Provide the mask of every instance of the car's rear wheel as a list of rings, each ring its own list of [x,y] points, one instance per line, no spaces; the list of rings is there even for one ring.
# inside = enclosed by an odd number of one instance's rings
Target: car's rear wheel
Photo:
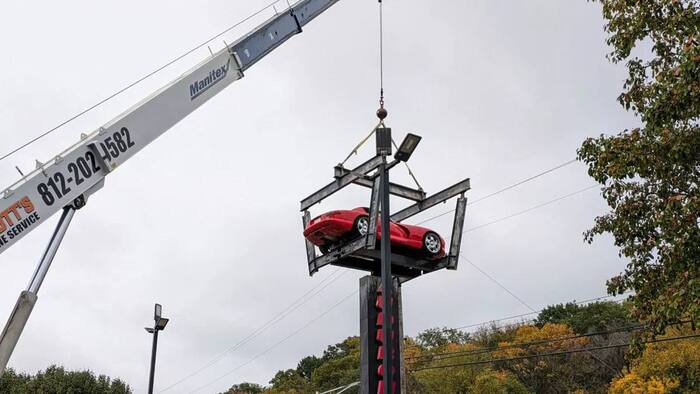
[[[431,256],[435,255],[439,253],[442,247],[440,238],[437,233],[432,232],[428,232],[424,237],[423,244],[423,248],[426,253]]]
[[[369,217],[367,216],[360,216],[355,220],[354,227],[354,232],[355,234],[360,236],[364,236],[368,234],[369,226]]]

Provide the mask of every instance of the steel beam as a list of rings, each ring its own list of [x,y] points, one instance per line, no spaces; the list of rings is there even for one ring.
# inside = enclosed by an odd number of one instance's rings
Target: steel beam
[[[467,201],[466,197],[462,196],[457,200],[450,246],[450,251],[448,257],[448,262],[447,269],[456,270],[458,264],[465,217]]]
[[[376,245],[376,237],[377,221],[379,209],[380,187],[380,178],[376,178],[373,183],[370,205],[369,216],[369,225],[367,237],[366,246],[369,249],[373,249]]]
[[[312,244],[307,238],[306,243],[306,245],[307,259],[310,264],[316,257],[316,252],[314,244]],[[310,221],[310,214],[308,211],[304,211],[303,218],[302,217],[303,222],[303,226],[304,230],[307,228]]]
[[[390,183],[389,192],[390,194],[417,202],[426,199],[426,194],[424,191],[415,189],[394,183]],[[374,184],[373,179],[362,178],[358,178],[352,183],[369,188],[373,188]],[[351,171],[342,167],[335,167],[336,177],[337,178],[350,173]]]
[[[391,216],[391,220],[398,223],[449,199],[460,194],[464,193],[470,189],[470,179],[466,179],[429,197],[422,201],[408,207],[398,212]]]
[[[300,33],[303,26],[334,4],[340,0],[304,0],[292,8],[275,16],[231,46],[230,50],[235,53],[237,58],[240,62],[241,71],[245,71],[262,58],[296,34]]]
[[[362,164],[349,172],[348,174],[341,176],[331,183],[301,201],[301,212],[320,202],[331,195],[352,183],[363,175],[376,169],[382,162],[382,157],[376,156]]]

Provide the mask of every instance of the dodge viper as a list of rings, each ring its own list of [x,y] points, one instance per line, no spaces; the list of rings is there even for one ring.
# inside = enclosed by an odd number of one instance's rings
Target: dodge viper
[[[335,247],[354,238],[366,235],[369,229],[369,208],[356,208],[351,210],[338,210],[325,213],[311,220],[303,232],[305,238],[320,249],[324,254]],[[445,256],[445,241],[434,231],[423,227],[390,222],[390,238],[392,246],[398,253],[409,254],[431,259],[437,259]],[[381,240],[382,232],[379,222],[377,228],[377,238]]]

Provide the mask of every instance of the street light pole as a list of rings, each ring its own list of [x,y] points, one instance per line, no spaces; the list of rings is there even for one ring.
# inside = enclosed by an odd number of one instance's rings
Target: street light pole
[[[153,328],[147,327],[146,326],[145,330],[153,335],[152,350],[150,367],[149,382],[148,394],[153,394],[154,386],[154,380],[156,360],[158,336],[158,332],[164,330],[169,320],[169,319],[161,317],[162,311],[162,306],[159,304],[155,304],[154,313],[154,324]]]
[[[381,223],[381,271],[383,304],[382,308],[383,318],[382,326],[383,330],[383,374],[382,379],[384,387],[384,394],[393,394],[393,373],[392,369],[394,361],[392,332],[394,331],[392,325],[393,308],[392,304],[393,294],[393,277],[391,271],[390,213],[389,176],[386,159],[392,152],[391,128],[378,128],[376,132],[377,146],[377,154],[382,156],[382,163],[379,168],[380,174]]]
[[[156,360],[157,347],[158,337],[158,330],[152,329],[153,331],[152,351],[150,368],[149,383],[148,393],[151,394],[153,393],[154,385],[154,379]]]

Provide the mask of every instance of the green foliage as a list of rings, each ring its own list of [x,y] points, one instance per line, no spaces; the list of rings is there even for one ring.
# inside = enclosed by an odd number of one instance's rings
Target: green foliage
[[[257,384],[244,382],[244,383],[234,385],[228,390],[221,394],[261,394],[265,388]]]
[[[266,392],[273,393],[313,393],[317,391],[322,391],[349,384],[358,380],[359,374],[359,361],[360,345],[358,337],[350,337],[336,345],[330,345],[324,352],[322,357],[310,356],[305,357],[298,363],[297,368],[278,372],[270,382],[271,386]]]
[[[632,290],[636,293],[631,297],[632,311],[637,319],[650,322],[656,334],[662,333],[667,325],[689,318],[700,324],[700,267],[697,260],[700,255],[700,134],[700,6],[697,0],[597,0],[602,4],[609,44],[612,48],[609,58],[616,63],[626,61],[628,73],[619,101],[623,107],[634,112],[640,119],[643,126],[611,136],[586,139],[577,156],[588,165],[590,175],[603,186],[603,195],[612,211],[597,218],[593,228],[584,235],[589,243],[597,235],[610,232],[621,254],[630,260],[624,272],[608,281],[609,293],[618,294]]]
[[[507,373],[490,370],[486,370],[477,376],[471,388],[470,393],[477,394],[528,394],[529,392],[527,388],[513,376]]]
[[[581,306],[575,303],[560,304],[548,306],[540,312],[535,322],[538,326],[542,326],[546,323],[556,323],[565,324],[572,328],[576,334],[582,334],[594,331],[602,331],[623,326],[629,325],[632,321],[628,311],[625,306],[615,302],[608,301],[606,302],[597,302]]]
[[[297,366],[297,373],[307,380],[310,380],[314,371],[326,361],[322,358],[319,358],[315,356],[307,356],[300,361]]]
[[[103,394],[132,394],[131,388],[125,383],[119,379],[112,379],[104,375],[95,376],[91,371],[66,371],[63,367],[51,366],[44,371],[40,371],[36,375],[18,374],[11,369],[6,371],[0,379],[0,393],[15,394],[49,394],[78,393]]]
[[[444,327],[442,328],[434,328],[428,329],[418,334],[417,338],[417,343],[424,348],[429,349],[443,347],[450,343],[457,344],[464,344],[470,339],[469,334],[459,330]]]
[[[295,368],[284,371],[279,371],[270,382],[273,392],[286,393],[307,393],[314,392],[310,382],[302,377]]]
[[[695,393],[700,392],[700,342],[696,339],[687,339],[671,342],[662,342],[649,344],[639,358],[632,362],[632,367],[625,375],[614,380],[610,388],[610,393],[649,392],[664,392]],[[694,334],[699,332],[685,325],[685,327],[669,329],[666,336],[676,336]]]

